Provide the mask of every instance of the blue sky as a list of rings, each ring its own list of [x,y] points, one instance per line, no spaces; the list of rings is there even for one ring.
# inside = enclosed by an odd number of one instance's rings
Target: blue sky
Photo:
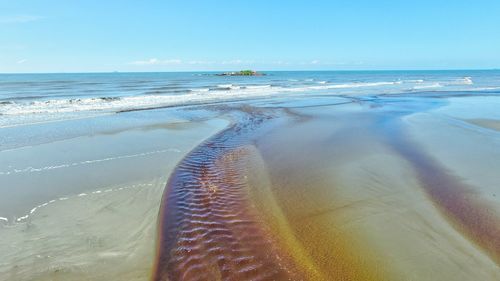
[[[0,72],[78,72],[101,71],[169,71],[210,70],[234,70],[246,68],[268,70],[391,69],[457,69],[500,68],[500,0],[414,1],[346,1],[292,1],[185,0],[181,1],[85,0],[0,0]]]

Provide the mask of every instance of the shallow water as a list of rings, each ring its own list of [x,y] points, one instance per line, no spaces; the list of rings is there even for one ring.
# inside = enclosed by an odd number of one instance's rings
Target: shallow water
[[[498,84],[499,71],[476,71],[321,71],[299,72],[267,72],[265,76],[245,77],[218,76],[213,73],[138,73],[50,74],[0,74],[0,128],[5,128],[65,120],[85,118],[133,110],[239,101],[253,101],[257,99],[271,99],[283,97],[296,97],[318,95],[371,95],[407,93],[421,94],[427,92],[438,93],[461,92],[498,92],[500,88]]]
[[[499,98],[494,89],[497,72],[391,73],[376,74],[370,73],[280,73],[255,80],[231,80],[232,88],[204,97],[210,101],[165,108],[176,104],[115,104],[118,100],[102,100],[109,108],[88,110],[77,104],[47,107],[51,112],[19,112],[0,116],[9,125],[0,129],[0,233],[0,280],[217,280],[499,280],[500,176],[497,171],[500,166]],[[101,77],[93,78],[114,88],[137,83],[136,92],[149,87],[192,87],[193,82],[202,88],[227,83],[210,76],[190,80],[194,74],[183,74],[173,77],[159,75],[141,76],[146,82],[136,82],[134,76],[115,77],[113,83]],[[41,89],[75,79],[67,88],[76,87],[86,77],[69,75],[53,81],[53,77],[29,77],[39,81],[31,86]],[[431,92],[415,88],[440,83],[444,86]],[[235,88],[238,83],[253,90],[252,94],[242,98],[249,90]],[[67,99],[52,92],[45,100]],[[24,111],[34,104],[16,100]],[[69,115],[61,109],[78,109]],[[167,88],[164,95],[175,95]],[[278,83],[269,89],[266,83]]]
[[[441,99],[405,97],[382,97],[333,105],[281,108],[245,108],[234,126],[201,145],[183,160],[171,177],[164,198],[160,223],[160,243],[154,280],[271,280],[275,279],[342,280],[405,280],[420,276],[419,280],[467,279],[480,276],[485,280],[494,280],[500,276],[498,265],[500,216],[497,209],[475,195],[481,189],[465,183],[408,135],[411,128],[404,119],[417,113],[429,112],[446,104]],[[249,179],[249,167],[240,163],[261,157],[264,171],[258,172],[259,178]],[[253,195],[260,189],[270,190],[265,197]],[[496,178],[489,166],[483,168],[490,171],[489,177]],[[433,249],[434,243],[439,243],[439,250]],[[454,124],[444,124],[442,130]],[[498,139],[498,133],[489,138]],[[493,165],[500,164],[499,157]]]
[[[96,120],[91,132],[85,132],[85,128],[74,129],[83,135],[74,137],[73,133],[43,136],[43,144],[36,144],[41,139],[33,139],[34,145],[0,151],[0,189],[2,193],[0,200],[0,238],[0,280],[147,280],[153,265],[157,216],[163,190],[169,174],[180,159],[200,142],[226,126],[228,122],[222,119],[195,121],[169,118],[168,114],[155,113],[164,118],[148,118],[148,123],[143,120],[134,126],[117,127],[106,124],[106,120]],[[48,124],[39,131],[52,132],[54,124]]]

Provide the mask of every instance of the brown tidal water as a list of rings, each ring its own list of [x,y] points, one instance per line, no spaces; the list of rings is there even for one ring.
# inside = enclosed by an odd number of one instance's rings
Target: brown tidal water
[[[452,222],[459,231],[465,234],[480,247],[484,249],[499,265],[500,263],[500,218],[491,205],[481,200],[478,195],[473,186],[468,185],[464,180],[454,175],[443,167],[424,151],[420,150],[417,145],[405,139],[404,135],[394,133],[388,142],[392,145],[393,148],[413,166],[420,184],[434,201],[436,205]]]
[[[154,280],[280,280],[299,279],[298,272],[276,246],[275,238],[263,222],[257,209],[251,201],[247,174],[249,167],[248,160],[254,152],[246,135],[265,120],[271,117],[252,113],[244,122],[236,124],[203,144],[188,155],[179,165],[169,180],[160,216],[160,236],[158,258]]]
[[[334,105],[287,108],[232,108],[233,125],[200,145],[184,158],[171,176],[165,191],[159,218],[157,257],[152,280],[441,280],[445,279],[462,280],[497,280],[500,276],[498,264],[500,228],[499,214],[475,194],[475,187],[467,184],[407,136],[403,117],[422,109],[400,99],[395,110],[391,105],[362,101]]]

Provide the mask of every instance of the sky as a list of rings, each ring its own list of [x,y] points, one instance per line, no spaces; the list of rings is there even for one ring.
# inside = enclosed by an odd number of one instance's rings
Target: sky
[[[0,73],[35,72],[97,72],[120,71],[214,71],[247,69],[266,70],[365,70],[406,69],[483,69],[500,68],[500,0],[457,0],[453,1],[431,0],[408,1],[404,0],[330,0],[304,1],[178,0],[145,1],[123,0],[0,0]]]

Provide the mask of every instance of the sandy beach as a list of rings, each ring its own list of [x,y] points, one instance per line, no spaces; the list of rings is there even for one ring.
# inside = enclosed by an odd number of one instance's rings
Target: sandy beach
[[[226,101],[195,105],[137,109],[64,120],[5,127],[0,158],[0,217],[0,280],[303,280],[498,280],[500,276],[500,211],[497,168],[500,164],[500,136],[497,125],[500,121],[497,111],[498,97],[490,94],[470,96],[447,94],[326,95],[318,93],[314,95]],[[474,110],[462,110],[473,104]]]
[[[168,176],[182,157],[202,141],[227,126],[228,122],[222,119],[214,119],[207,121],[192,121],[171,118],[163,122],[143,123],[139,126],[110,131],[107,127],[88,135],[48,142],[28,147],[16,148],[0,152],[2,164],[34,166],[27,169],[10,170],[11,174],[4,175],[4,180],[11,185],[26,190],[3,199],[1,206],[4,215],[7,209],[12,215],[1,222],[0,233],[2,240],[0,247],[0,280],[148,280],[154,259],[157,217],[162,195]],[[40,159],[32,159],[31,155],[38,155]],[[108,123],[106,119],[95,121]]]
[[[369,1],[238,1],[230,0],[208,1],[0,1],[0,281],[500,281],[500,1]]]
[[[159,253],[154,280],[196,280],[200,274],[211,280],[223,279],[362,280],[468,280],[472,279],[493,280],[499,279],[498,254],[499,213],[495,191],[498,178],[493,170],[497,163],[498,133],[483,134],[468,130],[456,132],[455,121],[440,113],[420,113],[425,103],[403,98],[369,101],[335,105],[299,106],[291,109],[242,107],[239,111],[249,116],[197,148],[181,162],[179,170],[172,174],[162,208]],[[493,165],[470,161],[460,161],[460,168],[451,155],[468,156],[467,152],[457,150],[442,139],[450,140],[450,136],[465,142],[475,142],[475,138],[486,138],[481,149],[470,152]],[[251,171],[240,164],[248,159],[258,162]],[[263,258],[262,248],[275,259]],[[223,159],[230,159],[229,163],[221,165]],[[457,148],[474,146],[457,144]],[[250,238],[244,233],[254,233]],[[472,173],[481,170],[481,175]]]

